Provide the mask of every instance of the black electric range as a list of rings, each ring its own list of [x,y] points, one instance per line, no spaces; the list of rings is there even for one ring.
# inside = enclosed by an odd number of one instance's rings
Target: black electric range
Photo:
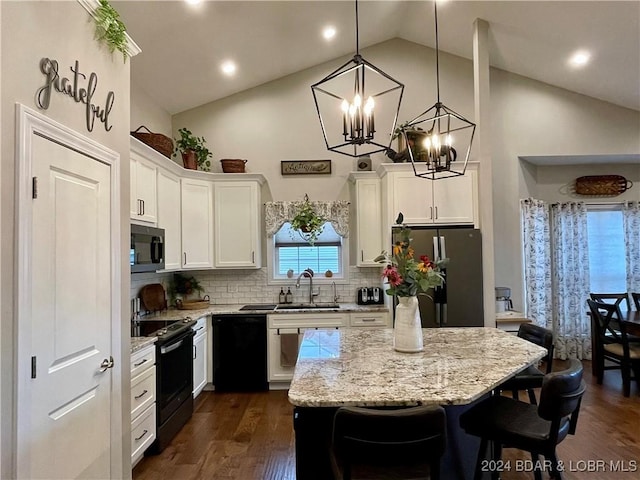
[[[146,319],[143,317],[134,322],[133,328],[136,336],[158,337],[157,344],[162,345],[168,342],[173,338],[180,335],[191,328],[198,322],[190,317],[182,319]]]

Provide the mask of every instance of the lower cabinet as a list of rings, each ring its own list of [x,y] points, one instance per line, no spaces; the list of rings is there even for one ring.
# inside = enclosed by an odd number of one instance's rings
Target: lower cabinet
[[[130,391],[131,419],[131,458],[132,468],[140,460],[145,451],[156,438],[156,380],[155,357],[155,345],[152,344],[136,352],[131,355],[131,387]]]
[[[292,314],[268,315],[268,380],[271,384],[270,388],[277,388],[277,382],[288,382],[283,386],[287,386],[293,377],[297,355],[297,348],[300,344],[305,330],[311,328],[339,328],[349,325],[349,314],[330,313],[324,314],[310,313],[312,314]]]
[[[207,381],[208,367],[208,350],[207,346],[208,332],[208,321],[209,317],[201,317],[193,327],[195,335],[193,341],[193,398],[195,399],[202,391],[206,385]]]
[[[359,313],[350,313],[350,327],[374,327],[383,328],[392,326],[391,315],[387,312],[370,312],[372,313],[359,312]]]
[[[286,388],[293,377],[299,347],[306,330],[316,328],[339,328],[349,326],[353,327],[374,328],[391,327],[391,318],[389,312],[358,312],[356,313],[335,313],[321,314],[317,313],[301,314],[277,314],[268,316],[268,379],[271,389]]]

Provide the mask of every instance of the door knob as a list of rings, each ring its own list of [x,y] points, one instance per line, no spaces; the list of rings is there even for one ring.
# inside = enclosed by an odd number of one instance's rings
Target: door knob
[[[101,364],[100,367],[99,371],[100,373],[104,372],[108,369],[113,367],[114,365],[114,360],[112,356],[110,356],[109,359],[104,359]]]

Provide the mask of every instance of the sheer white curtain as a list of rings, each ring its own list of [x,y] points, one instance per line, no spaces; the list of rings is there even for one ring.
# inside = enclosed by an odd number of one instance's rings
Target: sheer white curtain
[[[640,202],[629,201],[623,205],[623,224],[625,240],[626,260],[626,275],[627,291],[632,292],[640,292]]]
[[[551,273],[550,262],[551,258],[550,245],[549,208],[547,202],[530,198],[521,200],[522,236],[524,244],[523,257],[524,255],[525,303],[527,316],[537,325],[553,330],[553,326],[551,286]]]
[[[561,359],[573,358],[582,359],[591,359],[591,331],[586,302],[589,297],[589,263],[586,206],[581,202],[569,202],[551,205],[552,264],[553,262],[552,279],[555,345],[556,356]]]

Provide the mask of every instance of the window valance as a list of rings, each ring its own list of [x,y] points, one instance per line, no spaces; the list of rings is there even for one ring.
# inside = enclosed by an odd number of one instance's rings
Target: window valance
[[[339,235],[346,238],[349,233],[349,201],[309,201],[317,214],[328,221]],[[305,201],[275,201],[275,202],[265,202],[265,214],[266,232],[268,237],[272,237],[286,222],[290,222],[302,207]]]

